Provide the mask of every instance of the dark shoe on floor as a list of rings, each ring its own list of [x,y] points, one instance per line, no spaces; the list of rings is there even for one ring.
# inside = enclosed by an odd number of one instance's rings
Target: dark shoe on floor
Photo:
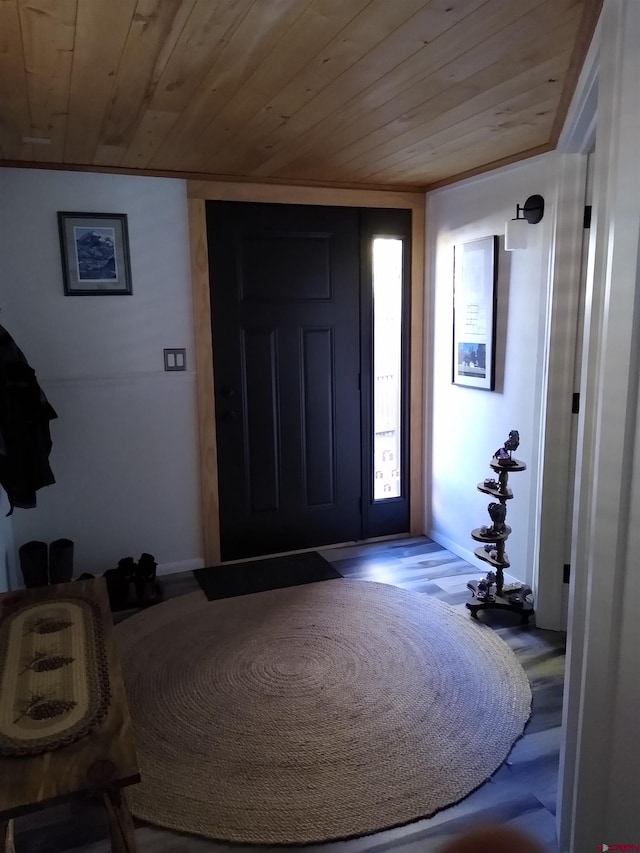
[[[62,538],[49,543],[49,583],[63,583],[72,581],[73,568],[74,542],[70,539]]]
[[[137,569],[137,565],[132,557],[126,557],[119,560],[117,569],[129,582],[133,582],[135,580]]]
[[[152,555],[147,553],[143,553],[138,562],[135,581],[136,594],[138,606],[143,607],[154,603],[157,597],[156,576],[157,563]]]
[[[19,549],[19,559],[24,582],[26,587],[30,588],[48,585],[48,548],[47,543],[35,540],[23,544]]]
[[[129,600],[129,581],[119,569],[109,569],[103,574],[106,582],[110,606],[112,611],[120,610],[125,608]]]

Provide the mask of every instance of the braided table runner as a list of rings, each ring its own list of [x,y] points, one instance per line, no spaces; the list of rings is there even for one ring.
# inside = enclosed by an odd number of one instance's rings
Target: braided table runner
[[[68,744],[88,734],[104,719],[110,703],[110,686],[99,610],[88,601],[70,598],[28,604],[15,608],[0,624],[0,755],[31,755],[55,749]]]

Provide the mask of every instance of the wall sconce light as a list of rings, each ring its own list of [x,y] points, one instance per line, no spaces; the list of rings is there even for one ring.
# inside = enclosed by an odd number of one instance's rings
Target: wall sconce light
[[[544,198],[540,195],[533,195],[527,198],[523,206],[516,205],[516,217],[510,220],[505,223],[505,251],[511,251],[519,249],[523,249],[527,247],[527,226],[530,224],[537,224],[543,218],[544,210]]]

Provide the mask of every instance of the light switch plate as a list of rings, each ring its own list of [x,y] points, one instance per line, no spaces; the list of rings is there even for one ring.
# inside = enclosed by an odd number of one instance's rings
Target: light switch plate
[[[186,348],[164,348],[164,371],[182,371],[186,370]]]

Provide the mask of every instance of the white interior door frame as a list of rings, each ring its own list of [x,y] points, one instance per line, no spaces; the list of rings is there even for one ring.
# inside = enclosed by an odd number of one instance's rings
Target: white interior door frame
[[[536,606],[536,624],[545,629],[561,631],[566,628],[564,607],[563,570],[566,559],[566,538],[567,514],[574,488],[570,451],[573,426],[572,401],[578,331],[583,243],[583,225],[588,153],[594,145],[597,107],[599,26],[597,27],[579,79],[558,146],[558,177],[555,204],[547,207],[556,213],[551,232],[550,264],[548,273],[546,342],[543,386],[542,421],[539,450],[540,460],[537,483],[539,517],[534,558],[534,586]]]
[[[640,692],[637,656],[639,628],[628,593],[639,586],[635,547],[640,523],[640,493],[631,476],[638,465],[637,407],[640,367],[637,354],[640,326],[638,300],[640,213],[640,170],[637,163],[640,146],[640,4],[635,0],[605,0],[600,21],[597,125],[592,226],[587,277],[577,461],[567,661],[563,714],[564,734],[560,766],[558,816],[560,850],[581,853],[605,842],[637,842],[637,785],[630,783],[640,758],[640,721],[630,708]]]
[[[558,156],[558,180],[550,257],[544,377],[543,382],[544,392],[539,466],[537,482],[539,525],[534,554],[534,587],[536,607],[536,625],[541,628],[559,631],[565,628],[563,608],[563,567],[565,562],[567,509],[573,489],[569,451],[571,445],[573,384],[580,296],[584,206],[588,155],[579,153],[565,153]]]

